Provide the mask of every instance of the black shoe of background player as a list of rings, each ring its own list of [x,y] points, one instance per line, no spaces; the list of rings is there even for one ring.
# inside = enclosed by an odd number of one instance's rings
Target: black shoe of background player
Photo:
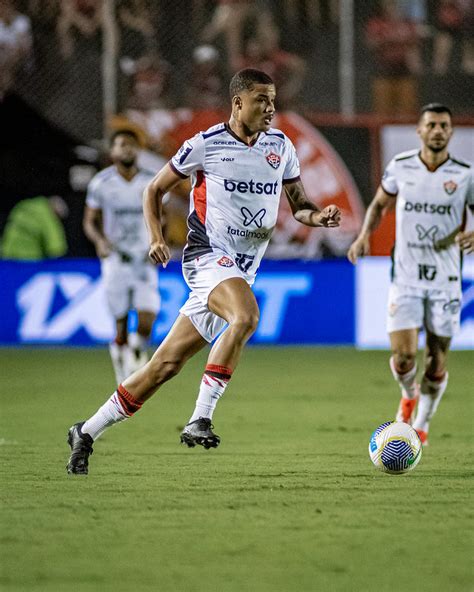
[[[93,451],[92,445],[93,441],[92,437],[88,434],[82,433],[81,428],[84,422],[73,424],[69,430],[67,439],[68,443],[71,448],[71,455],[68,463],[66,467],[68,474],[88,475],[88,459]]]

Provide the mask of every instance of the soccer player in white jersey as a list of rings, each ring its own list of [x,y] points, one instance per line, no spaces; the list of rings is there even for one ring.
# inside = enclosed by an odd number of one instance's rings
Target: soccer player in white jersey
[[[473,166],[448,153],[448,145],[453,132],[450,109],[438,103],[432,103],[422,108],[417,130],[421,143],[421,148],[396,155],[388,165],[374,199],[368,208],[362,228],[357,238],[348,251],[348,257],[354,265],[359,257],[369,253],[369,239],[386,209],[392,205],[396,206],[396,241],[393,256],[392,281],[389,294],[387,325],[391,343],[390,369],[401,390],[402,396],[395,420],[412,423],[423,443],[427,444],[430,421],[437,409],[448,384],[447,357],[451,339],[460,326],[461,286],[461,251],[469,253],[474,251],[474,232],[464,230],[467,208],[474,209]],[[426,332],[426,350],[421,384],[416,383],[418,332],[423,326]],[[413,422],[417,400],[418,406],[416,418]]]
[[[159,305],[157,270],[148,258],[148,237],[143,213],[142,194],[154,174],[137,166],[139,142],[135,132],[119,130],[112,135],[110,155],[113,165],[96,174],[88,186],[83,225],[86,236],[93,242],[101,262],[101,271],[108,305],[116,325],[116,336],[109,349],[118,385],[129,375],[147,362],[148,358],[146,349]],[[137,330],[128,334],[128,317],[130,309],[136,309],[138,318]]]
[[[289,201],[294,217],[300,222],[309,226],[330,228],[340,226],[340,211],[332,204],[321,211],[307,199],[300,178],[299,164],[292,142],[280,131],[270,127],[275,110],[275,87],[271,78],[260,70],[246,69],[237,73],[230,82],[232,110],[229,122],[217,125],[185,142],[180,150],[149,184],[144,195],[144,210],[150,238],[150,258],[165,267],[171,255],[162,233],[161,213],[163,196],[184,177],[191,176],[192,186],[188,223],[189,233],[183,256],[183,274],[191,292],[171,330],[148,363],[124,381],[117,390],[88,421],[71,426],[68,437],[72,452],[67,467],[68,473],[86,474],[93,443],[106,428],[133,415],[162,384],[177,374],[189,358],[214,340],[201,381],[195,409],[181,435],[181,441],[191,447],[201,445],[206,449],[219,446],[220,438],[212,430],[211,420],[217,403],[222,396],[238,363],[243,347],[257,327],[259,311],[251,286],[277,220],[278,204],[283,189]]]

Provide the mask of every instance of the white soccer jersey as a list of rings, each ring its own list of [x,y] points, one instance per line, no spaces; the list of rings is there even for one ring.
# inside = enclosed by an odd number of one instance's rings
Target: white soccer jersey
[[[146,186],[155,175],[151,172],[140,169],[131,181],[127,181],[118,171],[115,166],[110,166],[94,176],[89,185],[86,199],[86,203],[89,207],[102,210],[104,234],[118,252],[134,259],[141,259],[146,258],[149,248],[149,241],[143,213],[142,196]]]
[[[461,256],[459,247],[453,240],[455,234],[459,232],[465,222],[466,206],[474,204],[473,168],[469,164],[451,157],[434,171],[430,172],[421,159],[418,149],[396,155],[388,165],[382,178],[382,187],[387,193],[397,196],[396,211],[396,240],[394,254],[393,281],[398,284],[425,288],[442,289],[460,288],[461,278]]]
[[[186,141],[170,162],[172,169],[183,178],[191,176],[192,188],[188,221],[189,233],[183,256],[183,261],[189,261],[216,248],[229,254],[244,273],[255,275],[276,224],[280,197],[283,183],[296,181],[300,174],[299,164],[293,144],[281,131],[274,129],[260,133],[253,145],[248,145],[235,134],[227,124],[220,123]]]

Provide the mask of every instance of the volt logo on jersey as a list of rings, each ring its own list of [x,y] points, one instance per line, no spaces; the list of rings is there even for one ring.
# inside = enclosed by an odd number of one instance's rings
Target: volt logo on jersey
[[[425,240],[423,239],[428,238],[435,242],[436,233],[437,235],[439,228],[435,225],[429,228],[428,230],[424,228],[421,224],[416,224],[416,230],[418,234],[418,240]]]
[[[452,195],[456,190],[457,188],[457,184],[453,181],[452,180],[445,182],[443,185],[445,190],[448,195]]]
[[[262,228],[263,219],[266,213],[266,209],[264,208],[260,209],[255,215],[246,207],[242,207],[241,212],[244,217],[243,225],[247,228],[251,223],[255,222],[256,228]]]
[[[279,168],[281,161],[281,160],[280,156],[272,152],[266,156],[267,163],[268,162],[272,168],[277,169]]]

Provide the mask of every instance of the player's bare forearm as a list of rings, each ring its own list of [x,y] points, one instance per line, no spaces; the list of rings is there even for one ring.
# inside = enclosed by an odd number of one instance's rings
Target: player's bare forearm
[[[96,209],[86,206],[84,213],[83,226],[84,233],[89,240],[94,244],[97,254],[101,258],[106,257],[110,254],[111,246],[104,234],[102,222],[102,212],[100,209]]]
[[[384,191],[380,185],[373,200],[367,209],[363,225],[359,233],[359,237],[363,237],[368,238],[371,234],[379,225],[385,211],[389,206],[394,197]]]
[[[350,261],[355,264],[358,258],[369,254],[370,250],[369,238],[371,234],[378,226],[385,212],[393,202],[395,197],[385,192],[385,191],[380,185],[373,200],[367,209],[363,224],[358,236],[349,248],[347,256]]]
[[[169,164],[162,168],[146,188],[143,195],[143,207],[145,222],[148,230],[150,241],[150,245],[149,256],[151,260],[166,267],[170,257],[170,251],[164,239],[162,229],[162,205],[164,195],[180,182],[181,178],[173,171]]]
[[[364,236],[369,237],[374,230],[378,227],[382,218],[384,207],[374,200],[369,206],[366,212],[365,218],[362,227],[360,231],[359,236]]]
[[[143,207],[145,222],[149,233],[150,243],[154,241],[154,240],[163,239],[162,226],[162,204],[164,192],[160,187],[156,187],[152,181],[146,188],[143,195]]]
[[[294,218],[299,222],[305,225],[313,227],[339,227],[341,215],[339,210],[336,206],[331,205],[321,210],[307,198],[301,180],[284,186],[286,195],[290,205]]]

